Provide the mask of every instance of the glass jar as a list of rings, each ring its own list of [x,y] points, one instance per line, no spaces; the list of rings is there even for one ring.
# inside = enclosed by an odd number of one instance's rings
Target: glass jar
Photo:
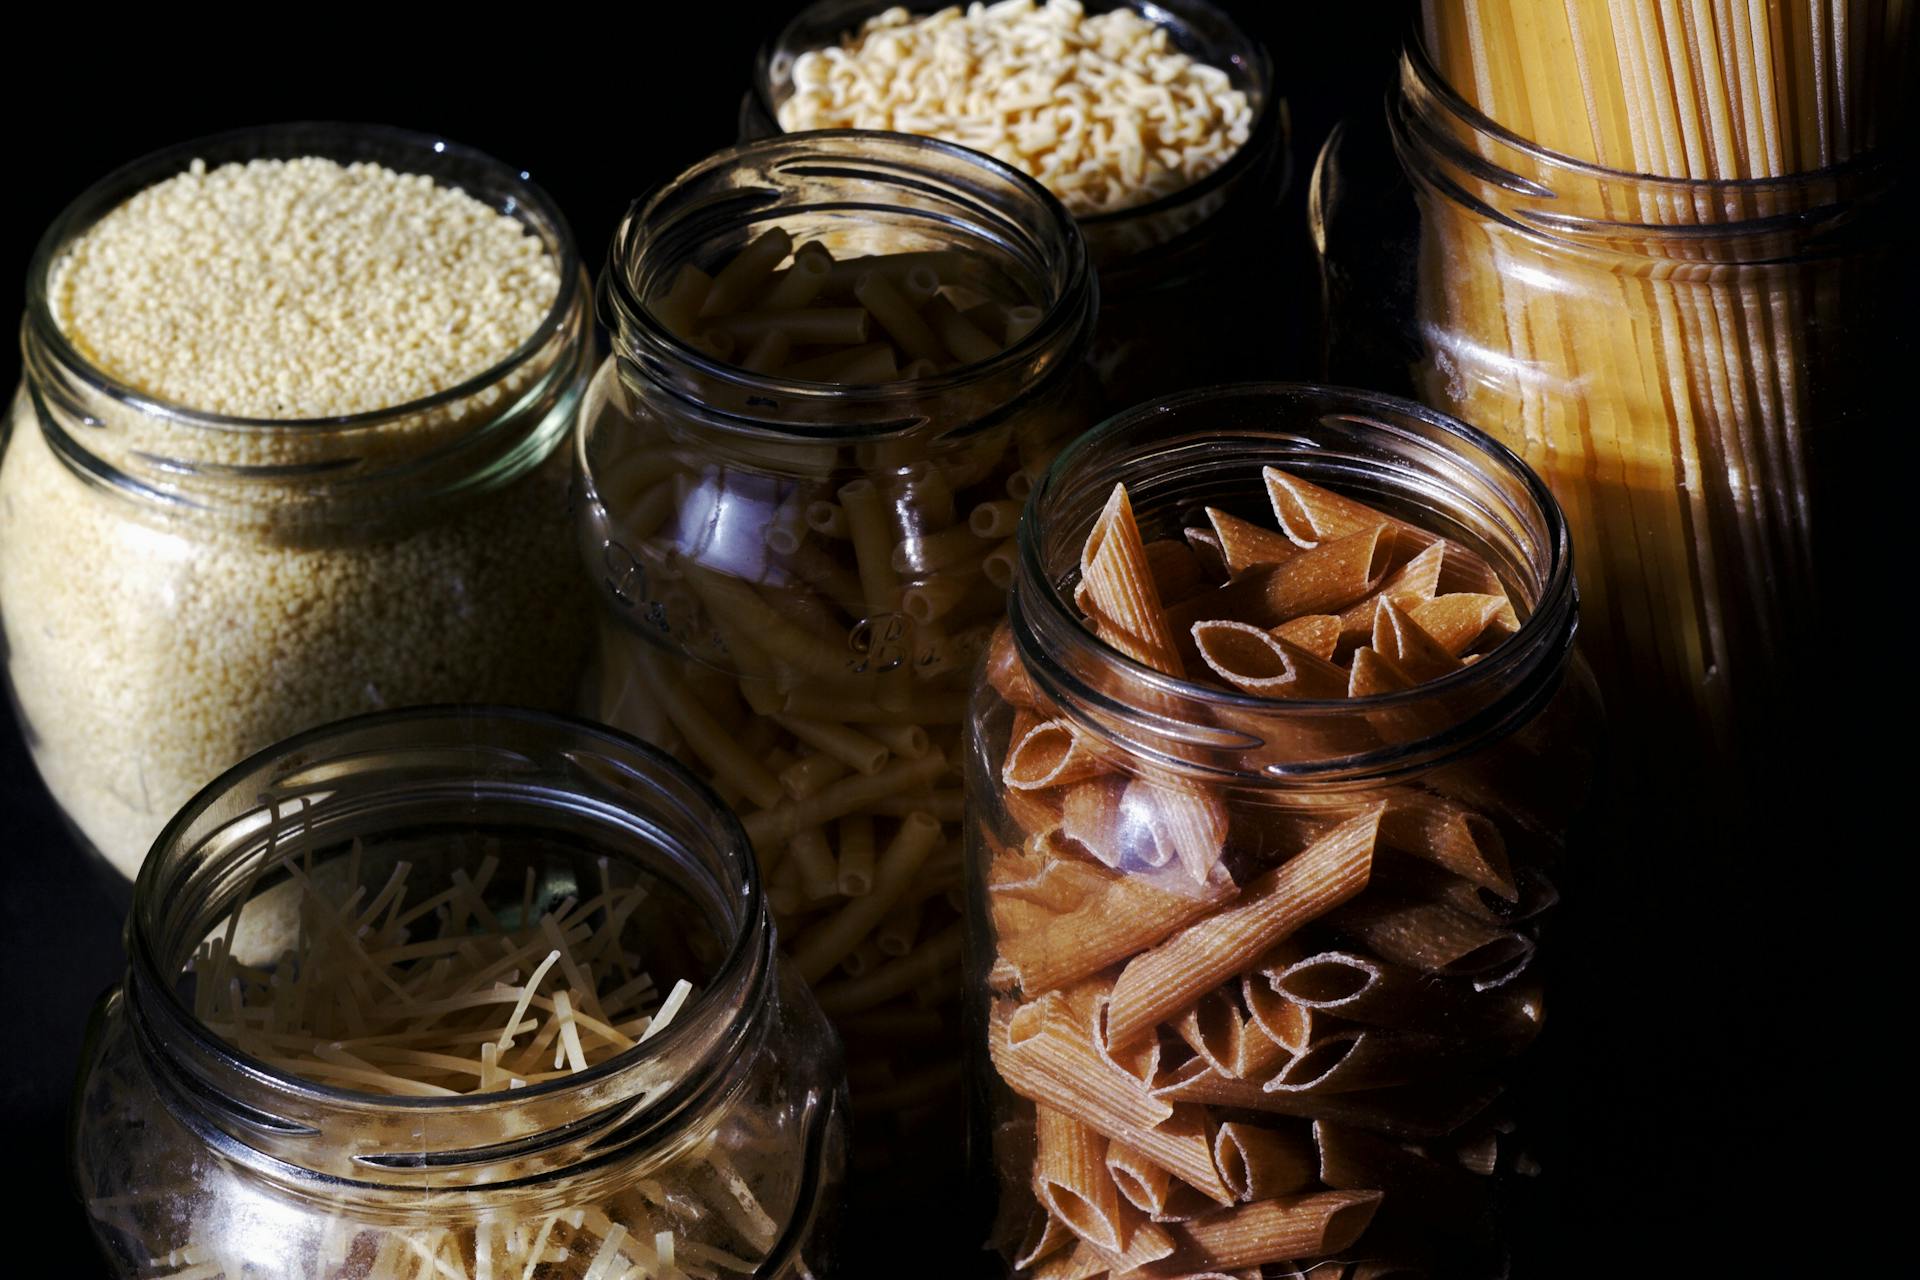
[[[0,610],[4,616],[8,682],[37,768],[72,826],[120,877],[131,878],[166,818],[220,771],[275,740],[349,714],[408,704],[475,700],[563,707],[571,701],[591,634],[579,621],[584,590],[567,534],[565,437],[592,359],[590,290],[560,210],[518,170],[450,142],[376,126],[296,125],[239,131],[170,148],[123,167],[82,196],[45,233],[32,264],[22,335],[24,378],[9,415],[0,467]],[[49,278],[71,244],[132,195],[190,166],[305,156],[378,164],[454,187],[519,220],[556,260],[561,284],[548,315],[508,359],[462,384],[413,403],[347,417],[283,421],[222,416],[158,401],[105,374],[59,330],[49,300]]]
[[[1059,204],[1033,181],[976,152],[906,135],[825,132],[765,139],[711,157],[633,208],[617,231],[601,294],[615,353],[591,382],[579,419],[580,547],[605,609],[591,714],[674,751],[739,808],[762,862],[783,941],[848,1040],[859,1146],[870,1161],[896,1162],[896,1178],[871,1181],[876,1194],[925,1185],[897,1174],[909,1155],[927,1178],[959,1178],[938,1126],[959,1146],[958,1081],[960,738],[969,672],[1003,606],[1019,500],[1060,444],[1091,421],[1085,353],[1096,294],[1079,232]],[[1033,331],[994,357],[931,376],[857,386],[785,379],[718,362],[672,335],[647,305],[687,262],[709,268],[773,228],[835,253],[952,250],[1041,309]],[[841,523],[864,513],[873,525],[873,556],[856,555]],[[905,880],[889,870],[896,841],[926,835]]]
[[[598,727],[523,710],[425,707],[359,718],[303,734],[238,765],[200,793],[166,828],[136,885],[126,978],[101,1003],[89,1033],[74,1115],[72,1167],[113,1276],[351,1276],[390,1280],[421,1275],[608,1277],[655,1266],[670,1242],[681,1266],[714,1276],[799,1277],[823,1274],[844,1149],[845,1115],[838,1048],[815,1004],[778,966],[757,875],[739,825],[714,795],[657,752]],[[650,892],[617,938],[660,978],[683,973],[699,988],[660,1034],[575,1076],[454,1097],[395,1097],[320,1084],[238,1051],[196,1015],[208,941],[225,938],[233,962],[270,967],[299,927],[316,927],[294,896],[309,881],[372,901],[398,870],[412,902],[476,883],[502,919],[641,884]]]
[[[1096,0],[1084,6],[1088,13],[1108,12],[1125,4],[1168,30],[1173,44],[1199,61],[1226,71],[1232,87],[1247,93],[1255,116],[1248,141],[1228,160],[1197,183],[1139,206],[1077,218],[1099,274],[1102,306],[1092,354],[1110,410],[1176,390],[1239,378],[1266,376],[1306,339],[1304,317],[1294,308],[1275,306],[1256,324],[1247,324],[1247,299],[1282,297],[1286,270],[1284,238],[1274,234],[1291,169],[1289,115],[1266,48],[1244,32],[1222,8],[1205,0]],[[792,62],[801,52],[830,46],[880,13],[898,7],[921,13],[950,7],[939,0],[917,0],[902,7],[884,0],[817,0],[803,9],[762,48],[740,113],[743,138],[777,135],[779,106],[791,95]]]
[[[968,760],[971,996],[982,1109],[974,1124],[976,1174],[999,1187],[994,1240],[1010,1269],[1110,1264],[1116,1238],[1132,1264],[1211,1274],[1285,1261],[1302,1270],[1336,1257],[1445,1276],[1506,1275],[1499,1202],[1540,1149],[1506,1089],[1514,1060],[1541,1029],[1541,942],[1587,814],[1601,726],[1593,681],[1571,650],[1578,609],[1567,532],[1552,497],[1523,463],[1479,432],[1409,402],[1355,390],[1248,383],[1157,401],[1115,418],[1063,451],[1030,499],[1007,622],[974,692]],[[1449,539],[1482,556],[1519,610],[1518,632],[1453,674],[1392,694],[1328,701],[1263,699],[1162,675],[1093,637],[1074,602],[1084,546],[1116,483],[1125,483],[1143,539],[1176,538],[1213,508],[1272,527],[1261,469],[1269,464]],[[1184,928],[1233,908],[1258,893],[1253,919],[1283,922],[1260,937],[1213,945],[1186,994],[1121,1023],[1129,972]],[[1017,716],[1061,724],[1080,744],[1060,786],[1002,783]],[[1276,872],[1362,824],[1366,867],[1335,910]],[[1164,853],[1186,814],[1218,813],[1218,862],[1205,870]],[[1090,1149],[1076,1169],[1046,1135],[1060,1116]],[[1184,967],[1133,991],[1182,991]],[[1118,1224],[1105,1258],[1093,1242],[1102,1222]],[[1041,1176],[1053,1181],[1052,1216],[1040,1208]]]
[[[1565,509],[1580,560],[1587,615],[1583,644],[1603,682],[1621,741],[1635,744],[1619,761],[1642,787],[1667,798],[1766,791],[1751,782],[1821,708],[1803,672],[1816,655],[1843,562],[1870,538],[1855,479],[1835,470],[1839,444],[1872,422],[1886,386],[1874,377],[1914,336],[1911,309],[1888,306],[1896,163],[1886,155],[1781,178],[1705,182],[1618,172],[1543,150],[1482,116],[1442,80],[1415,39],[1408,42],[1381,129],[1349,121],[1321,155],[1309,204],[1326,287],[1332,376],[1390,383],[1408,374],[1419,399],[1492,433],[1538,469]]]

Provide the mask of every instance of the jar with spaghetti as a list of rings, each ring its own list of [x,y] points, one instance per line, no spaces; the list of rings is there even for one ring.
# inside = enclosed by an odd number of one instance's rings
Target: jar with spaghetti
[[[1003,608],[1021,500],[1058,445],[1090,422],[1085,352],[1096,292],[1072,218],[1034,181],[986,157],[944,143],[898,135],[826,133],[773,138],[715,155],[634,207],[618,230],[601,292],[615,351],[588,388],[579,434],[581,548],[605,606],[593,715],[676,752],[740,811],[765,875],[783,946],[848,1040],[858,1148],[876,1163],[914,1156],[931,1176],[957,1177],[960,916],[960,738],[970,672]],[[897,1176],[871,1181],[875,1190],[917,1186]]]
[[[1112,420],[1065,450],[1030,498],[1007,624],[996,636],[974,697],[969,755],[970,984],[985,1104],[975,1129],[978,1172],[999,1194],[992,1241],[1015,1276],[1353,1274],[1453,1277],[1508,1274],[1501,1205],[1539,1161],[1526,1107],[1511,1105],[1513,1067],[1543,1027],[1542,943],[1588,809],[1600,722],[1592,679],[1571,652],[1577,610],[1567,534],[1554,500],[1522,463],[1484,435],[1413,403],[1351,390],[1249,383],[1155,402]]]
[[[1581,564],[1586,650],[1607,687],[1632,776],[1663,798],[1763,794],[1751,781],[1771,763],[1755,745],[1795,739],[1820,696],[1803,674],[1822,654],[1835,573],[1873,535],[1834,464],[1842,440],[1874,419],[1885,369],[1916,332],[1910,308],[1892,304],[1899,162],[1888,151],[1908,68],[1884,60],[1912,47],[1911,11],[1882,4],[1825,8],[1796,0],[1753,11],[1597,4],[1469,6],[1429,3],[1421,34],[1408,42],[1385,118],[1395,164],[1375,165],[1374,132],[1352,125],[1322,155],[1311,204],[1328,287],[1335,377],[1372,377],[1357,361],[1397,361],[1424,401],[1492,433],[1539,470],[1564,507]],[[1381,227],[1405,227],[1395,246],[1382,248]]]
[[[741,114],[744,137],[818,128],[882,129],[940,138],[990,154],[1044,182],[1076,218],[1100,274],[1102,308],[1092,355],[1112,409],[1189,386],[1271,374],[1304,337],[1295,309],[1280,307],[1248,324],[1246,298],[1283,295],[1284,245],[1274,230],[1290,167],[1288,115],[1267,51],[1210,0],[1094,0],[1027,0],[965,7],[924,0],[902,6],[881,0],[820,0],[803,8],[761,51]]]
[[[179,145],[132,163],[88,190],[47,232],[32,263],[21,341],[25,374],[0,440],[0,602],[7,679],[36,766],[67,820],[124,891],[167,817],[221,771],[276,740],[343,716],[399,705],[475,700],[564,708],[587,660],[586,592],[568,536],[566,439],[592,360],[591,290],[561,212],[518,169],[438,138],[374,126],[290,125],[241,131]]]
[[[838,1048],[816,1005],[778,960],[745,833],[715,795],[658,752],[608,730],[527,710],[433,707],[364,717],[309,732],[247,760],[204,789],[165,829],[135,888],[127,975],[95,1011],[76,1103],[72,1164],[98,1243],[114,1276],[195,1280],[243,1275],[508,1278],[801,1277],[825,1275],[847,1124]]]

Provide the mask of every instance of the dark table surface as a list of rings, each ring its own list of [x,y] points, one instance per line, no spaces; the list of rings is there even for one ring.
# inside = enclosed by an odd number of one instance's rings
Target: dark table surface
[[[1782,1045],[1791,997],[1768,958],[1774,906],[1695,871],[1652,893],[1603,868],[1573,940],[1591,948],[1568,965],[1558,1012],[1574,1022],[1548,1050],[1559,1073],[1550,1101],[1560,1117],[1557,1157],[1533,1230],[1547,1245],[1539,1275],[1616,1274],[1666,1231],[1691,1223],[1713,1227],[1710,1274],[1731,1274],[1750,1247],[1718,1232],[1780,1186],[1809,1143],[1806,1109],[1787,1106],[1793,1050]],[[101,82],[167,61],[166,84],[104,131],[39,129],[17,138],[13,172],[34,177],[10,191],[0,279],[22,281],[33,241],[69,199],[114,166],[170,142],[243,124],[295,118],[373,119],[439,132],[527,166],[569,213],[589,263],[597,267],[614,223],[633,195],[733,139],[737,104],[757,41],[791,9],[788,4],[707,5],[704,22],[645,11],[646,41],[607,23],[569,52],[535,51],[536,69],[509,74],[501,51],[448,42],[445,31],[364,51],[359,33],[321,28],[287,61],[252,68],[184,50],[97,51],[89,67]],[[0,1080],[0,1132],[29,1178],[17,1185],[8,1210],[54,1237],[77,1242],[87,1229],[62,1175],[66,1105],[89,1007],[121,971],[121,905],[76,853],[7,716],[0,717],[0,961],[9,1052]],[[1365,5],[1304,7],[1230,3],[1271,46],[1294,117],[1295,176],[1283,231],[1296,271],[1289,308],[1309,316],[1317,307],[1302,198],[1314,157],[1332,124],[1344,116],[1376,119],[1402,25],[1389,9]],[[1612,962],[1619,938],[1671,931],[1668,961]],[[1272,376],[1314,376],[1318,357],[1307,343],[1276,358]],[[64,1264],[43,1274],[88,1277],[82,1251],[62,1250]],[[673,49],[699,48],[686,73],[663,74]],[[1790,846],[1743,851],[1763,868]]]

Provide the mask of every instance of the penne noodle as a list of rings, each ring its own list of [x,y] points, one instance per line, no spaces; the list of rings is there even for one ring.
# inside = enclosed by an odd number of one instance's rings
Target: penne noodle
[[[1158,539],[1144,544],[1143,548],[1148,569],[1163,605],[1171,606],[1189,598],[1211,584],[1199,557],[1185,541],[1170,539]]]
[[[791,264],[783,271],[775,273],[771,286],[759,303],[762,308],[770,311],[793,310],[806,307],[818,297],[827,283],[833,264],[832,256],[817,240],[800,245],[794,252]]]
[[[838,895],[838,870],[834,855],[821,828],[811,825],[798,831],[787,842],[788,857],[799,868],[801,893],[807,902],[816,902]]]
[[[902,820],[899,830],[877,861],[873,887],[868,894],[848,900],[828,919],[808,929],[793,942],[792,965],[808,982],[816,982],[867,936],[901,896],[940,836],[940,824],[929,816],[917,814]]]
[[[885,272],[868,270],[856,278],[853,291],[855,297],[887,335],[909,359],[925,359],[939,365],[947,355],[934,332]]]
[[[1011,744],[1000,773],[1006,786],[1027,790],[1073,785],[1099,776],[1106,768],[1080,734],[1064,721],[1050,720],[1035,724]]]
[[[656,297],[651,305],[652,312],[662,325],[677,337],[687,341],[694,331],[696,320],[713,284],[713,278],[692,263],[684,263],[678,268],[673,281],[666,291]]]
[[[1286,641],[1325,661],[1332,662],[1342,637],[1342,623],[1340,617],[1323,614],[1305,614],[1271,629],[1272,638]]]
[[[853,346],[868,342],[871,320],[864,308],[817,308],[746,311],[731,315],[719,323],[719,328],[733,337],[737,345],[749,346],[775,333],[784,335],[790,347],[812,345]]]
[[[1381,822],[1381,840],[1386,846],[1425,860],[1513,902],[1517,892],[1503,837],[1493,823],[1473,810],[1441,797],[1408,790],[1392,792]]]
[[[1516,975],[1533,956],[1534,940],[1515,930],[1492,927],[1435,903],[1370,901],[1349,906],[1333,922],[1336,928],[1362,941],[1370,949],[1397,963],[1431,974],[1486,980],[1498,975],[1503,981]]]
[[[855,346],[840,348],[787,365],[782,376],[788,379],[858,385],[888,381],[896,376],[898,367],[893,346],[887,342],[875,341]]]
[[[1350,674],[1298,645],[1251,624],[1221,620],[1194,622],[1189,630],[1202,661],[1218,675],[1240,691],[1264,697],[1300,699],[1337,699],[1347,695]]]
[[[921,315],[955,362],[963,365],[977,363],[990,359],[1001,351],[1001,344],[969,320],[944,299],[936,297],[925,303]]]
[[[1455,593],[1435,597],[1412,606],[1412,619],[1450,654],[1457,657],[1467,652],[1496,624],[1510,631],[1519,629],[1511,605],[1503,596],[1469,593]]]
[[[1215,537],[1215,542],[1229,575],[1237,575],[1252,567],[1280,563],[1298,556],[1302,550],[1282,535],[1256,526],[1209,506],[1205,511]]]
[[[935,533],[906,538],[890,549],[888,560],[893,573],[905,576],[916,576],[937,573],[967,562],[981,554],[981,543],[967,524],[956,524]]]
[[[799,758],[779,771],[778,777],[782,787],[790,798],[798,800],[814,794],[830,783],[844,776],[850,771],[844,763],[824,754],[816,754]]]
[[[1100,616],[1113,624],[1101,637],[1130,657],[1167,675],[1182,676],[1185,671],[1168,626],[1124,486],[1116,485],[1086,542],[1081,561],[1081,577]]]
[[[1282,1129],[1232,1121],[1221,1125],[1215,1141],[1216,1162],[1226,1183],[1240,1202],[1270,1199],[1311,1188],[1317,1177],[1316,1143],[1301,1128]],[[1328,1181],[1329,1186],[1346,1189],[1365,1189]]]
[[[1152,1096],[1168,1103],[1195,1103],[1212,1107],[1334,1121],[1412,1141],[1444,1136],[1483,1113],[1500,1093],[1498,1085],[1479,1077],[1456,1077],[1382,1089],[1324,1093],[1269,1090],[1260,1083],[1221,1076],[1198,1059],[1153,1085]]]
[[[1323,1191],[1257,1201],[1200,1218],[1173,1229],[1181,1247],[1176,1257],[1182,1264],[1227,1269],[1333,1254],[1351,1247],[1366,1229],[1383,1198],[1378,1191]]]
[[[1037,1151],[1034,1164],[1034,1190],[1051,1217],[1066,1225],[1075,1235],[1109,1253],[1123,1252],[1141,1220],[1138,1210],[1122,1198],[1106,1167],[1107,1140],[1086,1124],[1042,1104],[1036,1108]]]
[[[836,866],[836,882],[839,893],[847,897],[860,897],[872,891],[875,861],[874,850],[874,824],[870,814],[856,813],[841,817],[837,823],[838,855]]]
[[[1475,992],[1468,986],[1393,966],[1376,958],[1352,952],[1331,951],[1317,953],[1265,974],[1264,985],[1293,1004],[1368,1025],[1428,1031],[1446,1035],[1524,1042],[1537,1032],[1545,1015],[1540,991],[1516,986],[1497,992]]]
[[[789,360],[794,341],[786,331],[778,329],[770,329],[752,338],[741,357],[741,367],[750,372],[766,375],[777,373]]]
[[[1491,1230],[1485,1181],[1471,1173],[1412,1152],[1399,1145],[1362,1130],[1325,1121],[1314,1122],[1313,1141],[1318,1150],[1318,1181],[1331,1188],[1379,1190],[1396,1211],[1454,1235],[1485,1235]]]
[[[973,508],[968,517],[968,527],[976,538],[998,541],[1012,536],[1020,519],[1022,508],[1021,504],[1010,499],[999,499],[984,502]]]
[[[1263,469],[1262,476],[1276,520],[1282,532],[1297,545],[1308,550],[1386,524],[1399,534],[1409,550],[1423,550],[1438,540],[1436,536],[1416,526],[1394,518],[1357,501],[1318,486],[1281,469],[1269,466]]]
[[[849,537],[844,510],[836,503],[822,500],[810,502],[806,507],[805,520],[808,528],[824,537],[839,540]]]
[[[894,762],[873,775],[853,775],[840,780],[802,799],[788,800],[744,816],[741,821],[756,848],[788,840],[796,830],[840,819],[890,795],[926,786],[948,770],[947,762],[939,752],[918,759]]]
[[[1297,929],[1359,893],[1364,888],[1383,807],[1378,806],[1334,829],[1287,863],[1248,885],[1232,906],[1191,925],[1151,951],[1134,957],[1116,982],[1108,1024],[1110,1043],[1128,1045],[1249,965],[1253,959]]]
[[[1183,538],[1193,552],[1207,579],[1216,584],[1223,583],[1231,576],[1223,548],[1218,537],[1211,528],[1189,527],[1183,530]]]
[[[1404,672],[1417,684],[1438,678],[1459,669],[1462,664],[1446,648],[1420,628],[1397,601],[1383,597],[1375,614],[1372,636],[1372,647],[1399,670]]]
[[[1388,576],[1374,594],[1340,613],[1340,647],[1349,649],[1368,642],[1374,631],[1376,615],[1381,602],[1390,600],[1404,609],[1414,609],[1432,600],[1436,594],[1445,545],[1437,543],[1428,547]]]
[[[770,718],[801,742],[844,763],[855,772],[870,776],[879,772],[887,764],[890,754],[886,745],[876,739],[842,724],[781,714]]]
[[[1017,571],[1017,541],[1013,538],[1009,538],[996,546],[983,558],[982,567],[988,581],[1001,590],[1010,589]]]
[[[920,945],[905,957],[885,962],[858,980],[844,980],[822,985],[815,991],[824,1011],[835,1018],[876,1008],[889,1001],[917,990],[953,971],[961,956],[964,940],[962,925],[956,922],[934,938]]]

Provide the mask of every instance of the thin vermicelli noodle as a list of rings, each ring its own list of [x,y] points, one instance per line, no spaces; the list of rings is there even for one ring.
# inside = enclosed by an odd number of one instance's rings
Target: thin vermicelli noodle
[[[1417,374],[1424,398],[1503,438],[1544,475],[1565,509],[1575,536],[1588,646],[1609,687],[1637,688],[1640,707],[1694,706],[1704,731],[1675,743],[1730,745],[1735,709],[1772,687],[1786,668],[1820,595],[1814,436],[1841,415],[1847,380],[1829,373],[1838,331],[1868,280],[1855,259],[1796,255],[1794,219],[1815,196],[1792,186],[1802,175],[1862,163],[1889,140],[1906,102],[1913,17],[1909,3],[1720,0],[1424,0],[1421,38],[1441,81],[1498,129],[1462,122],[1458,112],[1414,145],[1451,146],[1460,164],[1423,204],[1418,323],[1430,355]],[[1629,725],[1641,710],[1626,702],[1615,708]]]

